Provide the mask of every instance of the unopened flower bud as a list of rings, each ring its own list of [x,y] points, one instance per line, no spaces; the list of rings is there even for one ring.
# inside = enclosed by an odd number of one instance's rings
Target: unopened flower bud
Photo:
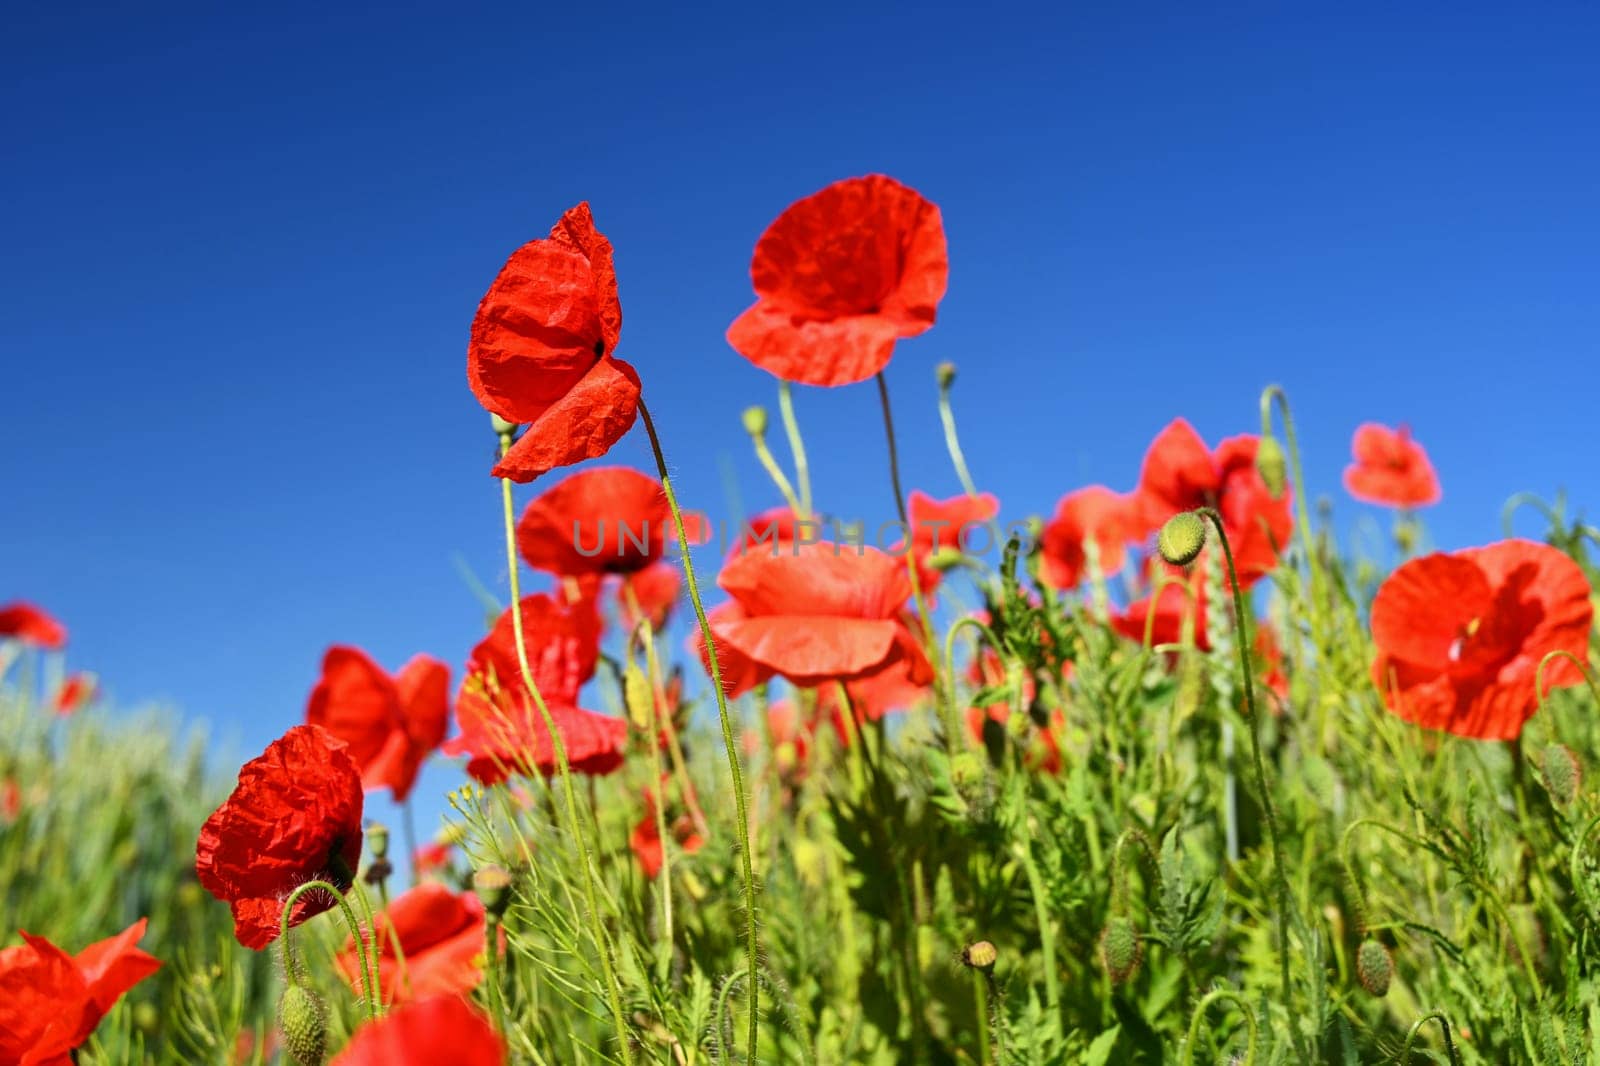
[[[303,1066],[322,1066],[326,1056],[327,1024],[326,1009],[321,999],[315,992],[296,983],[291,983],[285,989],[278,1003],[278,1019],[284,1047],[295,1061]]]
[[[491,423],[495,433],[500,436],[506,436],[514,434],[519,427],[517,423],[510,422],[495,414],[491,414]]]
[[[1197,558],[1204,546],[1206,538],[1205,521],[1191,510],[1174,515],[1162,526],[1157,537],[1157,549],[1165,561],[1175,566],[1187,566]]]
[[[967,945],[962,951],[962,961],[965,966],[987,972],[992,970],[998,959],[998,953],[996,947],[991,942],[984,940]]]
[[[388,856],[389,834],[387,827],[381,823],[373,822],[368,827],[366,831],[366,840],[369,851],[375,860],[383,860]]]
[[[929,556],[926,562],[931,569],[941,572],[947,571],[961,564],[965,557],[961,549],[948,545],[940,547]]]
[[[637,730],[648,731],[651,725],[653,696],[649,680],[643,671],[634,662],[629,662],[625,668],[623,681],[624,701],[630,723]]]
[[[1131,920],[1125,916],[1117,915],[1110,918],[1099,939],[1100,953],[1108,974],[1114,984],[1123,984],[1135,975],[1142,961],[1143,946],[1137,930]]]
[[[973,751],[961,751],[952,758],[950,765],[951,782],[958,791],[965,793],[977,787],[984,781],[985,769],[982,758]]]
[[[936,366],[936,378],[938,385],[942,390],[950,388],[956,377],[957,369],[954,363],[949,361],[943,361]]]
[[[1579,792],[1582,781],[1582,767],[1575,753],[1565,745],[1553,742],[1546,746],[1543,754],[1542,767],[1546,787],[1553,800],[1558,804],[1564,806],[1573,802]]]
[[[483,904],[487,914],[496,919],[500,918],[505,912],[510,903],[512,879],[508,871],[497,865],[488,865],[477,870],[473,876],[472,883],[474,891]]]
[[[1282,446],[1275,436],[1268,435],[1261,438],[1258,445],[1256,460],[1257,470],[1272,497],[1281,500],[1287,488],[1287,474],[1285,454]]]
[[[1381,998],[1387,994],[1394,972],[1394,961],[1389,949],[1377,940],[1369,938],[1361,943],[1357,953],[1356,968],[1358,979],[1363,988],[1374,997]]]
[[[747,433],[753,437],[761,437],[766,433],[768,422],[768,415],[766,409],[758,404],[745,408],[742,417],[743,424]]]

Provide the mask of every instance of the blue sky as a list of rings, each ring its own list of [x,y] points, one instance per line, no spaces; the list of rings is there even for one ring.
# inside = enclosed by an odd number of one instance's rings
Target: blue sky
[[[1519,489],[1600,498],[1591,414],[1600,271],[1599,11],[1560,3],[1530,13],[1472,5],[1344,5],[1337,15],[1265,5],[1212,9],[1145,4],[1097,11],[827,7],[518,8],[518,14],[400,6],[379,15],[302,9],[40,8],[10,13],[0,63],[7,115],[0,183],[0,451],[4,464],[0,597],[38,600],[72,627],[71,664],[97,670],[120,702],[171,701],[251,753],[300,717],[324,646],[351,641],[393,667],[420,649],[459,665],[481,631],[481,612],[451,564],[455,553],[503,590],[492,438],[463,378],[472,309],[508,253],[583,198],[616,245],[625,321],[619,354],[638,367],[687,501],[725,512],[722,466],[733,464],[746,507],[774,503],[738,424],[745,404],[773,401],[772,381],[726,347],[722,330],[749,301],[748,256],[762,228],[791,201],[841,177],[882,170],[918,188],[944,210],[952,281],[935,330],[901,345],[889,372],[910,486],[957,492],[938,432],[932,365],[958,362],[957,406],[973,474],[1015,516],[1048,511],[1062,493],[1093,480],[1130,488],[1147,442],[1172,416],[1186,414],[1209,440],[1254,429],[1259,388],[1281,381],[1296,407],[1310,483],[1347,522],[1363,512],[1338,487],[1354,425],[1407,421],[1435,458],[1446,497],[1428,516],[1436,543],[1452,548],[1498,537],[1500,503]],[[874,392],[867,386],[798,394],[821,506],[881,521],[891,508]],[[650,466],[638,429],[612,459]]]

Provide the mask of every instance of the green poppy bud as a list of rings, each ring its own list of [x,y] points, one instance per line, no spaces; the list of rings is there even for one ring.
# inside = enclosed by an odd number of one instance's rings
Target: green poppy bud
[[[1560,806],[1570,805],[1577,796],[1582,782],[1582,767],[1575,753],[1565,745],[1551,742],[1544,750],[1542,764],[1545,785],[1552,799]]]
[[[1273,499],[1282,499],[1287,487],[1287,474],[1285,454],[1282,446],[1274,435],[1261,437],[1258,446],[1256,461],[1257,470]]]
[[[977,787],[984,781],[985,769],[982,758],[972,751],[961,751],[953,757],[950,764],[951,781],[958,791],[965,793]]]
[[[477,870],[473,875],[472,884],[474,891],[482,902],[488,915],[497,920],[504,914],[510,903],[512,880],[510,873],[499,865],[488,865]]]
[[[1135,975],[1142,961],[1143,949],[1142,941],[1131,919],[1118,915],[1110,918],[1099,939],[1100,953],[1108,974],[1114,984],[1125,984]]]
[[[303,1066],[322,1066],[326,1053],[327,1031],[327,1017],[325,1005],[316,993],[298,984],[290,984],[285,988],[278,1005],[278,1019],[284,1047],[295,1061]]]
[[[491,423],[495,433],[500,436],[506,436],[514,434],[519,427],[518,424],[506,420],[497,415],[491,414]]]
[[[998,959],[997,947],[987,940],[973,943],[965,947],[962,952],[962,963],[968,967],[987,972],[992,970]]]
[[[1389,988],[1395,970],[1393,958],[1388,948],[1375,939],[1367,938],[1359,947],[1356,960],[1356,967],[1358,979],[1363,988],[1374,997],[1381,998],[1385,996]]]
[[[768,422],[768,415],[766,409],[759,405],[754,405],[745,409],[742,415],[742,419],[745,430],[751,437],[761,437],[766,433]]]
[[[945,361],[936,365],[936,378],[938,385],[941,389],[949,389],[956,378],[957,368],[953,362]]]
[[[1158,551],[1168,563],[1179,566],[1187,566],[1196,559],[1205,545],[1206,537],[1205,520],[1193,512],[1182,512],[1168,519],[1158,533],[1157,542]]]
[[[374,859],[379,860],[387,858],[389,842],[389,833],[387,827],[380,823],[372,822],[366,830],[366,841],[369,850]]]

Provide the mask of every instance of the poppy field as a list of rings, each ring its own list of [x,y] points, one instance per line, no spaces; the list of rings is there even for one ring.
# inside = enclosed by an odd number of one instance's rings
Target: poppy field
[[[929,360],[956,496],[905,482],[885,367],[918,360],[947,288],[950,258],[940,209],[906,183],[878,175],[840,180],[783,208],[753,248],[751,306],[723,328],[727,350],[772,375],[772,402],[721,419],[771,484],[766,507],[730,522],[674,486],[673,448],[651,416],[652,357],[630,354],[623,326],[627,258],[583,202],[508,256],[463,328],[467,386],[483,409],[485,502],[498,508],[506,574],[454,654],[383,663],[337,632],[266,749],[228,763],[166,718],[108,708],[47,604],[0,604],[0,1066],[84,1064],[858,1064],[1568,1064],[1600,1061],[1600,800],[1586,774],[1600,743],[1592,648],[1598,530],[1537,499],[1510,501],[1503,540],[1433,546],[1424,517],[1449,488],[1411,432],[1354,417],[1342,485],[1305,485],[1290,396],[1273,384],[1239,398],[1237,424],[1205,436],[1173,409],[1128,486],[1061,484],[1057,501],[999,500],[964,459],[958,367]],[[858,460],[895,520],[876,530],[813,496],[799,388],[870,390],[882,414]],[[365,798],[382,791],[409,810],[430,761],[458,775],[438,835],[371,818]],[[1392,517],[1383,552],[1344,545],[1310,501],[1333,494],[1379,507]],[[629,433],[645,439],[655,465],[633,470],[608,454]],[[1511,536],[1509,513],[1526,506],[1542,516],[1542,540]]]

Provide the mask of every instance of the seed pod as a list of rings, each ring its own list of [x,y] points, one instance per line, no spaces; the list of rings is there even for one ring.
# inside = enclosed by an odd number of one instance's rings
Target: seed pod
[[[382,860],[387,858],[389,842],[389,831],[382,823],[372,822],[366,830],[366,840],[369,851],[375,860]]]
[[[1126,983],[1136,974],[1142,961],[1143,949],[1142,941],[1131,919],[1120,915],[1112,916],[1098,939],[1102,960],[1114,985]]]
[[[278,1004],[278,1019],[284,1045],[294,1060],[302,1066],[322,1066],[326,1055],[327,1024],[326,1007],[316,993],[296,983],[291,983],[285,989]]]
[[[969,967],[987,972],[992,970],[998,958],[997,948],[991,942],[984,940],[967,945],[962,952],[962,963]]]
[[[759,405],[752,405],[744,410],[742,414],[742,422],[747,433],[753,437],[761,437],[766,433],[768,422],[768,415],[766,409]]]
[[[1285,454],[1279,441],[1273,436],[1264,436],[1259,441],[1256,459],[1256,468],[1273,499],[1282,499],[1287,487],[1287,475]]]
[[[1395,968],[1392,955],[1387,947],[1375,939],[1368,938],[1361,943],[1357,953],[1356,966],[1358,979],[1363,988],[1374,997],[1381,998],[1385,996],[1389,988]]]
[[[1157,539],[1158,552],[1168,563],[1178,566],[1187,566],[1197,558],[1205,544],[1206,537],[1205,522],[1200,516],[1192,512],[1182,512],[1168,519],[1159,532]]]
[[[1553,800],[1559,805],[1565,806],[1573,802],[1581,788],[1582,778],[1582,766],[1576,754],[1565,745],[1553,742],[1544,749],[1542,767],[1546,787]]]

